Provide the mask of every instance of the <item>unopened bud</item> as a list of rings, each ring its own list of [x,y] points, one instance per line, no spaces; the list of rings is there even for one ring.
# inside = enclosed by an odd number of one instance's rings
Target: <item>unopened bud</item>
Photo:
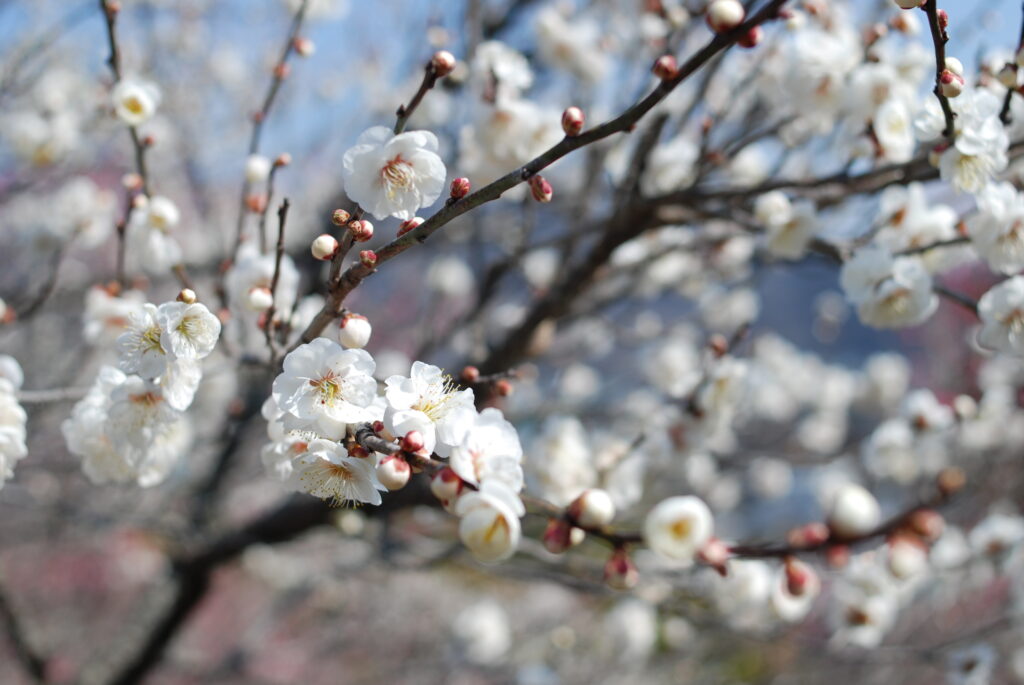
[[[953,98],[957,97],[963,92],[965,83],[963,78],[947,68],[940,75],[939,80],[941,91],[944,96],[948,98]]]
[[[607,525],[613,520],[615,513],[615,506],[609,494],[604,490],[595,488],[586,490],[577,497],[568,507],[568,514],[574,520],[576,524],[584,528],[599,528]]]
[[[250,290],[247,299],[248,306],[254,311],[266,311],[273,303],[273,295],[269,288],[263,287],[257,287]]]
[[[376,472],[379,482],[390,491],[401,489],[409,482],[411,475],[411,470],[409,464],[398,455],[388,455],[382,459],[376,468]]]
[[[652,73],[658,78],[662,80],[670,80],[676,76],[678,68],[676,58],[671,55],[663,55],[656,60],[652,67]]]
[[[431,67],[436,77],[441,78],[451,73],[454,69],[457,63],[455,58],[450,52],[443,50],[438,50],[433,56],[431,60]]]
[[[604,567],[604,580],[609,587],[619,590],[627,590],[633,588],[637,584],[639,577],[637,569],[626,550],[620,548],[613,551]]]
[[[345,226],[350,220],[351,216],[349,212],[343,209],[336,209],[332,214],[331,220],[334,225],[339,226]]]
[[[143,184],[141,175],[134,173],[127,173],[122,176],[121,182],[124,187],[129,190],[137,190],[141,189]]]
[[[455,200],[460,199],[469,194],[471,187],[469,179],[464,177],[459,177],[452,181],[450,189],[450,197]]]
[[[370,457],[370,451],[361,445],[357,444],[348,448],[349,456],[361,459],[365,459]]]
[[[566,551],[571,545],[571,532],[572,528],[571,524],[563,519],[551,519],[546,528],[542,539],[544,547],[552,554],[560,554]]]
[[[425,447],[424,436],[418,431],[414,430],[409,432],[402,438],[401,445],[401,450],[408,452],[417,452]]]
[[[709,27],[716,33],[723,33],[731,30],[743,22],[745,15],[745,11],[742,4],[737,0],[713,0],[707,9],[706,20]]]
[[[155,145],[155,137],[151,134],[147,134],[149,135],[144,136],[141,142],[144,147],[151,147]]]
[[[945,58],[944,64],[945,68],[957,75],[962,77],[964,73],[964,68],[962,63],[959,59],[949,56]]]
[[[948,28],[949,23],[949,19],[948,14],[944,9],[938,9],[936,13],[937,22],[940,29],[944,31]]]
[[[731,555],[729,548],[724,542],[717,538],[711,538],[699,551],[697,555],[698,560],[714,569],[723,577],[726,575],[727,571],[726,563]]]
[[[908,526],[912,531],[926,541],[932,542],[938,539],[944,530],[945,523],[942,515],[931,509],[921,509],[912,513],[908,519]]]
[[[786,558],[784,565],[787,591],[794,596],[802,596],[807,589],[809,584],[813,582],[814,572],[811,567],[795,558],[791,556]]]
[[[458,497],[463,488],[464,484],[461,478],[449,467],[444,467],[435,474],[431,480],[431,491],[441,502],[452,502]]]
[[[842,486],[835,492],[829,514],[828,520],[831,530],[841,538],[854,538],[871,533],[879,524],[881,520],[881,512],[878,502],[870,492],[861,486],[853,483],[849,483]]]
[[[578,107],[573,106],[568,108],[563,112],[562,119],[562,127],[565,135],[572,137],[579,135],[583,128],[585,123],[585,116],[582,110]]]
[[[342,317],[339,327],[338,340],[346,349],[363,349],[368,343],[372,334],[372,327],[366,317],[358,314],[349,313]]]
[[[762,26],[758,25],[752,27],[739,38],[737,42],[738,45],[744,48],[752,48],[758,45],[763,38],[763,31]]]
[[[188,288],[184,288],[178,293],[176,300],[183,303],[188,304],[194,304],[197,300],[196,294],[193,290]]]
[[[832,568],[837,569],[845,567],[849,562],[851,555],[849,545],[838,544],[829,546],[825,552],[826,563]]]
[[[314,258],[323,261],[330,261],[337,252],[339,245],[338,241],[332,236],[328,234],[321,234],[311,243],[311,252]]]
[[[420,217],[413,217],[400,223],[397,235],[400,237],[419,226],[424,222],[424,219]]]
[[[296,37],[293,44],[297,54],[302,57],[309,57],[313,55],[315,51],[315,45],[312,40],[304,37]]]
[[[369,240],[373,237],[374,227],[370,221],[365,219],[350,221],[348,227],[354,240],[358,242],[365,242]]]
[[[529,185],[533,198],[537,201],[543,203],[550,202],[553,196],[553,189],[549,182],[540,175],[534,175],[529,180]]]
[[[830,533],[828,526],[820,522],[812,522],[791,530],[787,536],[787,541],[790,546],[798,548],[807,548],[816,547],[824,543],[829,539]]]
[[[267,180],[271,170],[272,163],[268,158],[262,155],[254,154],[247,158],[245,166],[245,178],[251,184],[261,183]]]
[[[375,252],[371,250],[363,250],[359,252],[360,262],[366,267],[372,269],[377,265],[378,258]]]
[[[267,199],[265,195],[261,194],[251,194],[246,199],[246,205],[249,211],[253,213],[260,214],[265,211],[267,204]]]
[[[474,384],[478,382],[480,377],[480,372],[478,368],[471,365],[466,365],[460,374],[463,381],[468,384]]]
[[[966,476],[963,470],[957,467],[948,467],[941,470],[937,477],[937,486],[941,494],[946,497],[951,496],[961,490],[966,483]]]
[[[289,76],[290,72],[290,66],[286,63],[280,63],[275,66],[273,72],[273,76],[278,80],[284,80]]]
[[[500,379],[494,383],[494,390],[497,395],[503,397],[508,397],[513,393],[514,387],[508,379]]]
[[[1000,83],[1005,87],[1009,89],[1016,89],[1018,85],[1018,68],[1016,64],[1010,63],[1006,63],[998,72],[997,77]]]
[[[290,165],[292,161],[292,157],[289,153],[285,152],[280,154],[274,161],[274,166],[278,167],[282,167]]]

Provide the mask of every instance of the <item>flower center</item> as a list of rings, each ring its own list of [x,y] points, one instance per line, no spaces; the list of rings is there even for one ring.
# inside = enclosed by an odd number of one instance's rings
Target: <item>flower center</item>
[[[692,532],[693,526],[691,519],[687,518],[680,518],[673,522],[670,527],[670,531],[673,537],[682,540],[688,538]]]
[[[432,381],[420,397],[419,401],[412,405],[412,409],[417,410],[427,415],[432,421],[436,422],[445,416],[451,408],[459,390],[458,385],[450,375],[444,375]]]
[[[135,96],[128,96],[123,103],[125,108],[130,112],[136,115],[141,115],[145,111],[145,107],[141,99]]]
[[[1008,313],[1007,315],[1000,319],[1001,323],[1008,328],[1011,333],[1018,335],[1024,333],[1024,312],[1019,308],[1017,308]]]
[[[155,325],[148,328],[141,333],[139,344],[139,348],[142,353],[153,352],[161,354],[165,354],[161,344],[161,328]]]
[[[413,167],[406,161],[402,159],[401,155],[396,155],[393,159],[387,162],[380,172],[382,182],[385,187],[388,198],[392,200],[399,190],[406,190],[412,186],[414,175]]]
[[[325,375],[318,379],[310,379],[309,384],[318,390],[320,403],[329,406],[333,406],[335,400],[341,398],[342,394],[342,386],[341,379],[337,376],[333,370],[329,370]]]
[[[339,464],[322,459],[317,459],[317,463],[305,472],[300,478],[310,486],[310,492],[329,501],[332,506],[339,506],[346,502],[354,499],[351,495],[357,476],[352,470],[343,464]]]

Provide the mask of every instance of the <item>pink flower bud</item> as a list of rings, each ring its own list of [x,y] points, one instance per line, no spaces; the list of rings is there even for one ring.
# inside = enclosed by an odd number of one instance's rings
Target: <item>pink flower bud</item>
[[[351,217],[350,213],[343,209],[336,209],[332,214],[332,223],[337,226],[343,226],[347,224]]]
[[[360,242],[364,242],[368,241],[373,237],[374,227],[370,220],[363,219],[359,220],[351,221],[348,226],[355,241]]]
[[[494,390],[497,395],[503,397],[508,397],[513,393],[514,387],[508,379],[500,379],[494,383]]]
[[[791,556],[786,558],[784,567],[785,573],[787,591],[794,596],[802,596],[812,583],[816,575],[812,568],[794,557]]]
[[[849,563],[850,557],[850,550],[848,545],[842,544],[828,546],[825,552],[826,563],[832,568],[838,569],[844,567]]]
[[[582,110],[577,107],[573,106],[568,108],[563,112],[562,119],[562,127],[565,134],[571,137],[577,136],[582,130],[585,123],[585,116]]]
[[[560,554],[565,552],[571,545],[571,534],[572,526],[567,521],[560,519],[551,519],[548,524],[542,539],[545,548],[553,554]]]
[[[328,234],[320,234],[312,243],[311,248],[311,252],[314,258],[323,261],[330,261],[337,252],[339,245],[338,241],[332,236]]]
[[[759,25],[750,28],[745,34],[738,39],[737,44],[744,48],[752,48],[758,45],[761,41],[763,37],[763,28]]]
[[[408,432],[403,438],[401,442],[401,450],[408,452],[417,452],[424,448],[425,443],[423,435],[418,431],[414,430]]]
[[[699,551],[697,555],[698,560],[716,570],[723,578],[727,572],[726,562],[730,558],[731,554],[727,545],[717,538],[711,538]]]
[[[273,162],[274,166],[278,167],[282,167],[290,165],[292,161],[292,157],[289,153],[285,152],[280,154]]]
[[[812,522],[794,529],[787,536],[787,542],[793,547],[802,548],[815,547],[821,545],[829,539],[830,533],[828,526],[820,522]]]
[[[948,14],[944,9],[938,9],[936,13],[937,22],[940,29],[944,31],[948,27],[949,23],[949,19]]]
[[[922,538],[927,541],[935,541],[940,537],[944,529],[944,518],[937,512],[930,509],[922,509],[914,512],[909,518],[908,523],[911,530]]]
[[[468,384],[474,384],[478,382],[480,377],[480,372],[478,368],[471,365],[467,365],[463,369],[460,375],[463,381]]]
[[[579,495],[568,507],[568,514],[578,525],[587,528],[599,528],[609,524],[615,516],[615,507],[610,495],[603,489],[588,489]]]
[[[453,502],[459,495],[463,488],[464,484],[461,478],[449,467],[444,467],[435,474],[431,481],[431,491],[441,502]]]
[[[431,60],[431,67],[436,77],[441,78],[451,73],[454,69],[456,65],[456,59],[450,52],[443,50],[438,50],[433,56]]]
[[[365,266],[372,269],[376,266],[378,258],[375,252],[371,250],[364,250],[359,253],[360,262]]]
[[[304,37],[296,37],[293,44],[295,50],[298,55],[305,58],[313,55],[315,51],[315,45],[312,40]]]
[[[540,175],[534,175],[529,180],[529,185],[533,198],[537,201],[543,203],[550,202],[553,196],[553,189],[549,182]]]
[[[420,217],[414,217],[404,221],[399,226],[397,235],[400,237],[422,224],[425,220]]]
[[[411,470],[409,464],[398,455],[390,455],[383,458],[376,468],[376,472],[378,479],[382,485],[391,491],[397,490],[402,488],[409,482],[411,475]]]
[[[372,334],[372,328],[367,318],[358,314],[350,313],[342,317],[339,327],[338,340],[346,349],[363,349],[368,343]]]
[[[279,63],[274,67],[273,74],[276,80],[284,80],[289,76],[290,72],[290,66],[286,63]]]
[[[657,59],[652,67],[652,73],[658,78],[662,80],[670,80],[676,76],[678,68],[676,58],[671,55],[663,55]]]
[[[939,78],[940,86],[942,94],[948,98],[953,98],[957,97],[963,92],[965,83],[963,78],[948,69],[944,69]]]
[[[469,194],[471,187],[469,179],[464,177],[460,177],[452,180],[450,191],[450,197],[455,200],[460,199]]]
[[[745,15],[745,11],[742,4],[737,0],[713,0],[707,9],[706,18],[707,23],[712,30],[717,33],[723,33],[731,30],[743,22]]]
[[[604,580],[609,587],[620,590],[627,590],[633,588],[638,581],[639,575],[636,567],[626,550],[620,548],[613,551],[604,567]]]

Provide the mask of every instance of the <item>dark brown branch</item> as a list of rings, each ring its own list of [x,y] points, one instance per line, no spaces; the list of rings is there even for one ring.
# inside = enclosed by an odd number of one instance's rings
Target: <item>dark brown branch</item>
[[[396,135],[402,133],[407,123],[422,100],[427,92],[434,87],[439,77],[435,69],[433,60],[429,60],[424,69],[424,75],[417,91],[408,105],[401,105],[398,109],[396,113],[397,120],[393,130]]]
[[[394,240],[377,252],[377,267],[413,246],[424,242],[435,232],[459,216],[499,197],[571,152],[618,133],[630,131],[639,120],[660,102],[681,83],[723,50],[731,46],[751,28],[775,17],[786,0],[771,0],[758,12],[730,33],[717,35],[681,65],[673,78],[664,80],[650,93],[617,117],[574,137],[567,137],[530,162],[460,200],[448,204],[415,229]],[[302,334],[296,346],[314,339],[337,315],[346,297],[374,270],[358,262],[351,265],[342,275],[328,295],[325,305]]]
[[[1017,88],[1008,88],[1003,103],[1000,113],[1000,120],[1005,125],[1012,123],[1012,115],[1011,110],[1012,100]],[[1020,35],[1017,47],[1017,53],[1024,47],[1024,3],[1022,3],[1022,17]]]
[[[934,47],[936,67],[935,87],[933,91],[939,102],[945,119],[945,127],[943,131],[943,136],[951,141],[955,135],[954,113],[951,108],[948,98],[943,94],[941,84],[941,75],[946,68],[945,45],[949,39],[945,29],[939,23],[937,5],[937,0],[928,0],[923,8],[927,15]]]
[[[288,198],[284,199],[278,210],[279,228],[276,249],[274,270],[270,288],[272,303],[265,313],[264,331],[268,347],[270,351],[270,362],[272,366],[276,364],[277,358],[277,349],[275,341],[274,320],[276,313],[275,301],[284,251],[284,236],[287,217],[290,204]]]
[[[969,297],[960,293],[951,290],[944,286],[938,284],[934,284],[932,289],[935,293],[952,301],[968,310],[977,316],[978,314],[977,302]]]

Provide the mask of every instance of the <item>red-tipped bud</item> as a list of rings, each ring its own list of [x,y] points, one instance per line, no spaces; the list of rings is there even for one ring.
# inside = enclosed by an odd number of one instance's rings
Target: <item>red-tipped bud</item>
[[[656,60],[652,67],[652,73],[658,78],[662,80],[670,80],[676,76],[678,69],[676,58],[671,55],[663,55]]]
[[[813,570],[804,563],[791,556],[786,558],[784,566],[787,588],[788,592],[794,596],[802,596],[806,590],[809,583],[812,582]]]
[[[562,119],[562,127],[565,135],[572,137],[579,135],[583,128],[585,123],[585,116],[582,110],[578,107],[573,106],[568,108],[563,112]]]
[[[502,397],[508,397],[513,393],[514,387],[508,379],[500,379],[494,383],[494,390],[496,394]]]
[[[331,220],[334,225],[339,226],[345,226],[350,220],[351,216],[349,212],[343,209],[336,209],[332,214]]]
[[[849,562],[851,554],[848,545],[840,544],[828,546],[825,553],[826,562],[830,567],[836,569],[845,567]]]
[[[385,428],[383,422],[378,420],[373,422],[372,428],[375,433],[380,434],[384,432]]]
[[[713,0],[707,8],[706,19],[708,25],[715,33],[723,33],[731,30],[743,22],[745,15],[745,10],[739,0]]]
[[[397,235],[400,237],[421,225],[425,221],[420,217],[414,217],[400,223]]]
[[[698,560],[716,570],[721,576],[725,577],[727,573],[726,563],[731,555],[730,551],[727,545],[717,538],[711,538],[699,551],[697,555]]]
[[[620,548],[613,551],[604,567],[604,580],[609,587],[619,590],[627,590],[635,587],[639,578],[638,570],[626,550]]]
[[[964,90],[965,84],[963,77],[955,73],[949,69],[945,69],[940,73],[939,81],[942,94],[948,98],[954,98],[959,96]]]
[[[543,203],[550,202],[553,196],[553,189],[549,182],[540,175],[534,175],[529,180],[529,185],[533,198],[537,201]]]
[[[578,525],[585,528],[600,528],[609,524],[613,520],[615,513],[615,506],[610,496],[605,490],[593,488],[584,491],[568,506],[568,516]]]
[[[408,452],[417,452],[425,447],[424,436],[418,431],[414,430],[407,433],[403,438],[401,442],[401,450]]]
[[[452,72],[456,65],[456,59],[450,52],[443,50],[438,50],[433,56],[431,60],[431,67],[435,76],[439,78],[446,76]]]
[[[354,240],[358,242],[364,242],[368,241],[373,237],[374,231],[374,227],[372,223],[365,219],[350,221],[348,227]]]
[[[411,470],[409,464],[398,455],[390,455],[383,458],[376,468],[376,472],[378,479],[382,485],[391,491],[397,490],[402,488],[409,482],[411,475]]]
[[[437,472],[432,478],[431,483],[431,491],[437,498],[443,502],[453,502],[463,490],[464,483],[460,477],[449,467],[444,467]]]
[[[285,152],[280,154],[273,162],[274,166],[278,167],[282,167],[290,165],[292,161],[292,157],[289,153]]]
[[[571,545],[571,536],[572,526],[566,521],[562,519],[551,519],[548,524],[542,538],[544,546],[548,551],[554,554],[560,554],[566,551]]]
[[[280,63],[275,66],[273,73],[274,77],[279,80],[284,80],[289,76],[290,72],[290,66],[286,63]]]
[[[926,541],[933,542],[940,537],[944,529],[944,518],[936,511],[929,509],[921,509],[912,513],[908,520],[908,526],[912,531]]]
[[[787,541],[791,546],[801,548],[815,547],[824,543],[829,539],[830,533],[828,526],[821,522],[812,522],[794,529],[787,535]]]
[[[304,37],[296,37],[293,44],[295,50],[298,55],[305,58],[313,55],[315,51],[315,45],[312,40]]]
[[[321,234],[312,242],[311,249],[311,253],[315,259],[323,261],[330,261],[337,252],[339,245],[338,241],[332,236],[328,234]]]
[[[937,22],[940,28],[944,31],[948,28],[949,24],[949,17],[947,12],[943,9],[938,9],[936,14]]]
[[[357,458],[370,458],[370,452],[366,448],[361,445],[354,445],[348,449],[349,456]]]
[[[371,250],[364,250],[359,253],[360,262],[367,268],[375,268],[378,260],[376,253]]]
[[[464,177],[459,177],[452,181],[450,189],[450,198],[456,200],[460,199],[468,195],[471,189],[471,185],[469,179]]]
[[[763,28],[758,24],[757,26],[752,27],[738,39],[737,44],[744,48],[752,48],[758,45],[761,41],[763,37]]]
[[[261,194],[255,194],[247,196],[246,200],[246,206],[250,212],[258,214],[262,213],[266,210],[267,202],[266,196]]]
[[[463,369],[460,375],[463,381],[468,384],[474,384],[478,382],[480,377],[480,372],[478,368],[471,365],[467,365]]]

